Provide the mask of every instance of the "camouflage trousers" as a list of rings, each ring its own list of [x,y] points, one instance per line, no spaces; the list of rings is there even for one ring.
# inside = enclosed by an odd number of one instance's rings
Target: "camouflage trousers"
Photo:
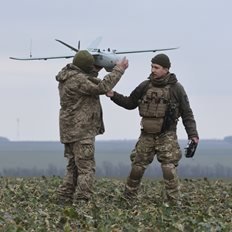
[[[165,194],[168,200],[177,200],[179,193],[179,186],[177,173],[176,168],[181,157],[182,156],[180,148],[178,143],[177,136],[175,132],[168,132],[159,136],[142,132],[136,145],[130,156],[132,162],[132,166],[131,171],[127,179],[127,182],[125,188],[125,195],[128,197],[132,197],[136,195],[142,178],[145,171],[148,166],[153,161],[155,154],[157,157],[157,159],[161,164],[163,175],[165,190]]]
[[[67,159],[66,173],[63,179],[63,183],[59,186],[58,193],[60,197],[66,200],[81,199],[88,200],[91,196],[93,192],[93,187],[95,179],[95,161],[94,157],[95,145],[95,139],[85,139],[80,141],[72,143],[65,144],[65,148],[64,155]]]

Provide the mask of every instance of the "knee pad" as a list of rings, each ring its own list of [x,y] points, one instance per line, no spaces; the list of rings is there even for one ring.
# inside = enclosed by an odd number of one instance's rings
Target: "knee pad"
[[[170,163],[168,164],[161,164],[163,175],[164,179],[167,180],[173,180],[175,178],[176,174],[176,168],[174,164]]]
[[[137,180],[141,179],[142,175],[143,176],[145,169],[145,168],[135,165],[137,166],[133,166],[130,174],[130,179]]]

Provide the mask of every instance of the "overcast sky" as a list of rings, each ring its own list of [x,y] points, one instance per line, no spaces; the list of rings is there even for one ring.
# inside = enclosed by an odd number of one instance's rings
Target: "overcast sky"
[[[59,140],[59,128],[58,119],[59,109],[58,84],[55,80],[55,76],[70,60],[30,61],[18,61],[10,60],[9,56],[23,57],[30,56],[30,41],[32,41],[32,56],[52,56],[74,54],[71,50],[58,43],[54,39],[60,39],[76,47],[79,39],[81,42],[81,48],[85,49],[97,36],[103,36],[99,48],[110,48],[121,50],[153,49],[180,46],[178,50],[169,51],[165,52],[171,59],[172,66],[170,71],[175,73],[188,94],[189,100],[196,119],[199,133],[201,139],[222,139],[226,136],[232,135],[232,77],[230,71],[232,56],[232,13],[232,0],[196,0],[192,1],[180,0],[144,0],[119,0],[115,1],[105,0],[48,0],[10,0],[1,2],[0,19],[0,28],[1,32],[0,41],[0,77],[1,81],[0,90],[0,103],[1,107],[0,122],[0,135],[12,140]],[[137,109],[129,111],[119,107],[112,102],[106,96],[101,96],[106,130],[105,134],[97,137],[98,140],[121,139],[137,139],[140,132],[140,120]],[[129,67],[121,80],[115,88],[115,90],[128,96],[132,90],[150,74],[150,61],[155,53],[146,53],[144,54],[128,54]],[[178,130],[179,139],[186,139],[186,133],[180,119]],[[107,72],[101,71],[100,77],[104,76]]]

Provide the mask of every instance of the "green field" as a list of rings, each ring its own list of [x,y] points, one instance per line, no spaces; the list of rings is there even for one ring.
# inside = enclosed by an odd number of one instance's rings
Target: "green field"
[[[70,232],[78,231],[101,232],[145,232],[143,231],[159,232],[168,231],[173,232],[177,231],[194,232],[196,231],[209,232],[221,231],[226,232],[232,231],[232,181],[213,180],[203,179],[181,179],[182,204],[179,206],[171,206],[164,202],[162,197],[163,185],[162,181],[151,179],[143,179],[137,200],[133,201],[129,201],[124,198],[122,193],[124,188],[124,180],[103,178],[97,179],[94,195],[88,203],[82,202],[67,205],[58,203],[57,200],[56,190],[62,179],[58,177],[46,177],[30,178],[0,177],[0,231],[15,232],[25,231],[47,232],[51,231],[57,232],[61,231]]]

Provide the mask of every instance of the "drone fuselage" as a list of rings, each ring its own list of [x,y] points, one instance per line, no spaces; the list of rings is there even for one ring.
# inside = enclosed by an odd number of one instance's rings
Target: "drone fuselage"
[[[118,55],[112,52],[105,51],[101,51],[96,54],[93,54],[95,60],[95,64],[98,66],[103,67],[107,72],[111,72],[113,68],[119,60],[120,60],[125,56]]]

